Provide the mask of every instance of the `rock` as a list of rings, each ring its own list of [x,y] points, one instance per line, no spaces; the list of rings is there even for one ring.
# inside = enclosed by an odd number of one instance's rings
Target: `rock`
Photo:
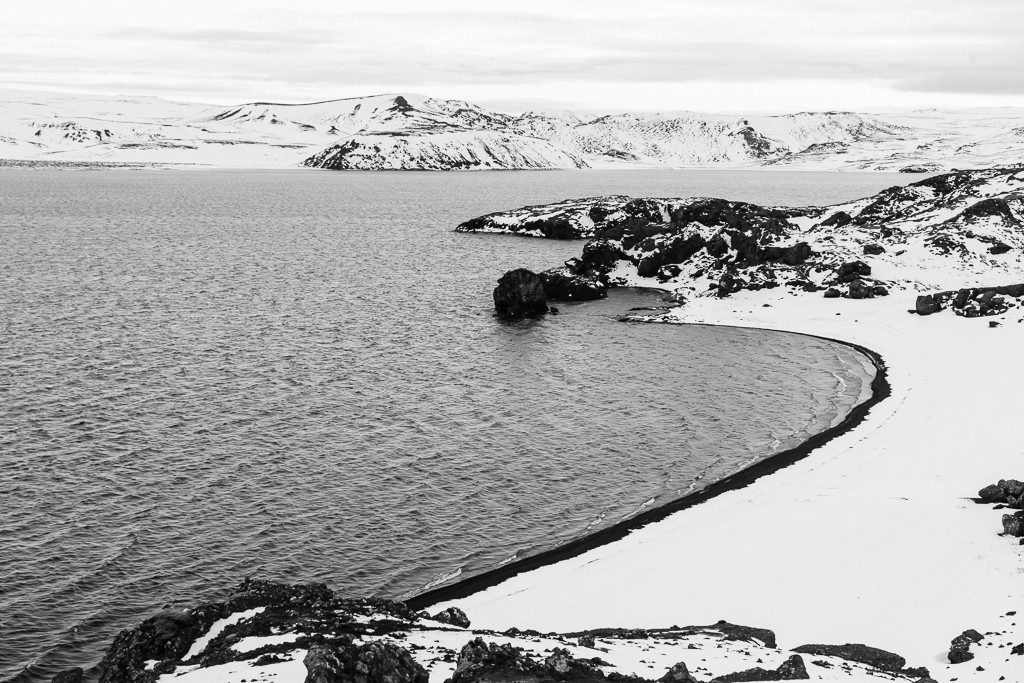
[[[544,294],[547,299],[559,301],[585,301],[607,297],[607,287],[597,279],[580,275],[575,275],[565,267],[543,271],[540,275],[543,281]]]
[[[428,672],[414,660],[408,651],[397,645],[380,641],[375,641],[356,646],[350,641],[339,641],[335,640],[311,644],[303,662],[307,670],[305,683],[428,683]]]
[[[947,656],[950,663],[955,664],[966,662],[974,658],[974,654],[969,651],[970,645],[974,643],[979,642],[982,638],[981,634],[972,629],[968,629],[953,639]]]
[[[690,674],[685,663],[679,661],[669,669],[658,681],[661,683],[697,683],[696,679]]]
[[[792,652],[822,656],[831,656],[868,665],[877,669],[893,672],[901,671],[906,666],[906,660],[898,655],[881,649],[859,644],[830,645],[816,644],[810,644],[793,648]]]
[[[552,678],[559,680],[592,680],[604,678],[604,673],[591,662],[574,658],[568,651],[562,648],[554,648],[552,652],[544,661],[544,665],[548,670]]]
[[[988,252],[994,255],[999,255],[1007,252],[1011,250],[1011,246],[1004,243],[1000,241],[999,240],[988,249]]]
[[[708,628],[716,630],[726,636],[727,640],[736,641],[750,641],[755,640],[763,643],[766,647],[773,648],[777,648],[776,636],[774,632],[770,629],[733,624],[723,620],[721,620]]]
[[[585,647],[594,648],[596,644],[595,636],[587,634],[579,637],[578,640],[578,646]]]
[[[373,641],[358,647],[354,669],[355,677],[347,680],[364,681],[371,683],[428,683],[429,675],[425,668],[416,661],[407,650],[395,644],[379,641]]]
[[[835,271],[835,275],[840,282],[848,282],[863,277],[871,276],[871,270],[870,266],[862,261],[855,261],[842,263]]]
[[[916,300],[916,312],[920,315],[929,315],[937,312],[941,310],[940,299],[935,295],[919,295]]]
[[[439,622],[456,626],[462,628],[468,628],[471,623],[464,611],[457,607],[452,606],[434,615],[432,619]]]
[[[564,266],[571,272],[576,275],[580,275],[586,272],[587,268],[584,262],[578,258],[570,258],[564,262]]]
[[[98,668],[100,683],[117,683],[135,681],[145,670],[147,660],[178,660],[186,654],[194,641],[202,635],[217,617],[204,620],[189,612],[174,610],[166,610],[142,622],[138,627],[121,631],[108,649]]]
[[[84,675],[84,669],[77,667],[64,670],[59,673],[51,679],[51,683],[82,683]]]
[[[848,296],[852,299],[859,299],[874,298],[874,293],[872,287],[859,279],[854,279],[849,284]]]
[[[840,298],[841,294],[840,290],[834,287],[830,287],[825,290],[824,294],[824,298]]]
[[[1011,650],[1011,655],[1024,655],[1024,641],[1022,643],[1015,645]]]
[[[508,644],[499,645],[487,642],[478,637],[463,645],[458,656],[456,669],[447,683],[466,683],[486,681],[528,681],[541,679],[547,673],[544,667],[526,655],[525,651]]]
[[[889,292],[888,292],[887,288],[881,285],[874,285],[871,289],[874,296],[888,296]]]
[[[303,661],[307,671],[304,683],[332,683],[344,681],[345,666],[336,648],[319,643],[311,645]]]
[[[994,328],[999,326],[1001,324],[997,321],[989,321],[988,325],[989,325],[990,328]]]
[[[711,679],[714,683],[741,683],[755,681],[806,680],[810,678],[800,655],[794,654],[775,670],[769,670],[757,667]]]
[[[884,247],[878,244],[871,244],[865,244],[863,247],[863,253],[867,255],[878,255],[886,252]]]
[[[819,224],[823,226],[832,226],[841,227],[848,224],[853,220],[850,214],[844,211],[837,211]]]
[[[986,503],[1005,502],[1005,494],[1003,490],[1000,486],[993,484],[983,488],[977,493],[982,502]]]
[[[1024,510],[1010,514],[1004,514],[1002,517],[1003,533],[1010,536],[1017,537],[1024,537]]]
[[[495,309],[499,315],[511,317],[522,317],[541,314],[547,311],[547,302],[545,294],[545,281],[541,276],[526,269],[517,269],[506,272],[499,280],[493,294]]]
[[[619,261],[628,258],[621,248],[606,239],[596,239],[590,241],[584,246],[581,259],[587,270],[593,269],[605,274],[612,270]]]

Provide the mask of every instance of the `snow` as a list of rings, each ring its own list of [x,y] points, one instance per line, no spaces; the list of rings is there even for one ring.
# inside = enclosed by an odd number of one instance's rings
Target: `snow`
[[[198,656],[204,651],[211,641],[223,632],[226,627],[234,625],[251,618],[256,615],[262,612],[266,608],[260,607],[232,614],[213,623],[207,633],[195,641],[186,654],[182,659],[186,661]]]
[[[0,90],[0,159],[121,163],[191,164],[267,168],[297,167],[310,158],[315,166],[331,161],[339,168],[381,169],[500,168],[598,168],[771,167],[828,170],[896,170],[915,165],[937,170],[1017,163],[1024,159],[1024,110],[1010,108],[896,113],[810,112],[770,116],[737,116],[687,112],[624,114],[592,118],[564,112],[532,112],[518,116],[489,111],[468,102],[394,93],[301,104],[263,102],[218,106],[162,100],[150,97],[108,97]]]

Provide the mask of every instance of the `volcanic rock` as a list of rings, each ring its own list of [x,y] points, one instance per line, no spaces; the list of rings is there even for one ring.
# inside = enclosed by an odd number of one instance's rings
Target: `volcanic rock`
[[[493,293],[494,304],[496,312],[500,315],[511,317],[522,317],[542,314],[548,310],[544,278],[526,269],[516,269],[507,272],[499,279],[498,284]]]

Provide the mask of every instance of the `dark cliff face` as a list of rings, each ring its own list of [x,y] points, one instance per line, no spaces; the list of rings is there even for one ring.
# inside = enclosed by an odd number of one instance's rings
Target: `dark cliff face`
[[[884,190],[871,197],[832,207],[778,208],[712,198],[670,199],[614,196],[572,200],[482,216],[459,225],[458,232],[501,232],[551,238],[593,238],[584,249],[584,256],[598,245],[615,249],[615,261],[625,267],[607,281],[612,286],[623,282],[620,278],[633,270],[642,278],[653,278],[667,286],[697,295],[709,292],[725,297],[740,291],[788,287],[797,292],[822,292],[829,298],[862,299],[888,295],[891,284],[879,280],[867,263],[855,272],[849,267],[864,260],[902,261],[913,269],[921,252],[950,259],[949,266],[990,267],[989,258],[1013,254],[1024,247],[1024,174],[1015,168],[955,172]],[[614,264],[606,265],[603,273],[615,270]],[[1003,311],[998,305],[987,310]]]

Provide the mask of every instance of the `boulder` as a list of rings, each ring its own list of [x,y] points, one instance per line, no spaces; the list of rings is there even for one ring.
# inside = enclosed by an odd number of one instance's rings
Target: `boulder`
[[[544,667],[527,656],[524,650],[508,644],[499,645],[487,642],[478,636],[464,645],[458,655],[456,668],[447,683],[468,683],[480,681],[494,681],[498,680],[519,681],[539,680],[547,673]]]
[[[307,671],[304,683],[428,683],[428,672],[403,648],[393,643],[374,641],[357,646],[350,641],[332,640],[311,644],[303,661]]]
[[[457,607],[453,606],[433,615],[432,619],[439,622],[456,626],[462,628],[468,628],[471,623],[464,611]]]
[[[585,267],[584,270],[596,270],[604,275],[612,270],[619,261],[628,258],[620,247],[605,239],[596,239],[588,242],[583,249],[581,260]]]
[[[916,312],[920,315],[929,315],[938,312],[941,308],[940,298],[936,295],[919,295],[916,300]]]
[[[874,298],[874,293],[873,288],[862,280],[858,279],[854,279],[849,283],[848,290],[848,296],[852,299],[859,299]]]
[[[886,287],[882,285],[877,285],[877,284],[871,287],[874,296],[888,296],[888,291]]]
[[[542,314],[548,310],[547,301],[545,293],[545,281],[541,276],[526,269],[516,269],[507,272],[499,279],[498,284],[493,293],[495,309],[498,314],[509,317],[522,317]]]
[[[585,634],[578,638],[578,646],[585,647],[594,648],[596,644],[596,640],[594,636],[589,634]]]
[[[955,664],[966,662],[974,658],[974,654],[969,651],[970,645],[981,641],[982,637],[976,630],[968,629],[953,639],[947,656],[950,663]]]
[[[839,282],[848,282],[863,277],[867,277],[871,275],[871,268],[867,264],[859,260],[848,262],[843,263],[835,269],[835,273],[836,277]]]
[[[861,644],[828,645],[820,644],[809,644],[793,648],[792,652],[821,656],[831,656],[868,665],[874,668],[897,673],[905,667],[907,661],[902,656],[877,648]]]
[[[834,287],[830,287],[825,290],[823,297],[828,298],[840,298],[841,294],[840,290]]]
[[[1004,514],[1002,517],[1003,533],[1010,536],[1019,537],[1024,537],[1024,509],[1011,514]]]
[[[853,220],[850,214],[844,211],[837,211],[821,222],[819,225],[841,227],[848,224]]]
[[[886,252],[885,248],[881,245],[872,243],[873,244],[865,244],[863,247],[863,253],[866,255],[878,255]]]
[[[587,275],[575,275],[567,268],[563,267],[544,271],[539,275],[542,279],[544,296],[548,299],[558,301],[584,301],[607,297],[607,287],[600,281]]]
[[[689,672],[686,664],[682,662],[678,662],[669,669],[662,677],[657,680],[661,683],[697,683],[697,681]]]

